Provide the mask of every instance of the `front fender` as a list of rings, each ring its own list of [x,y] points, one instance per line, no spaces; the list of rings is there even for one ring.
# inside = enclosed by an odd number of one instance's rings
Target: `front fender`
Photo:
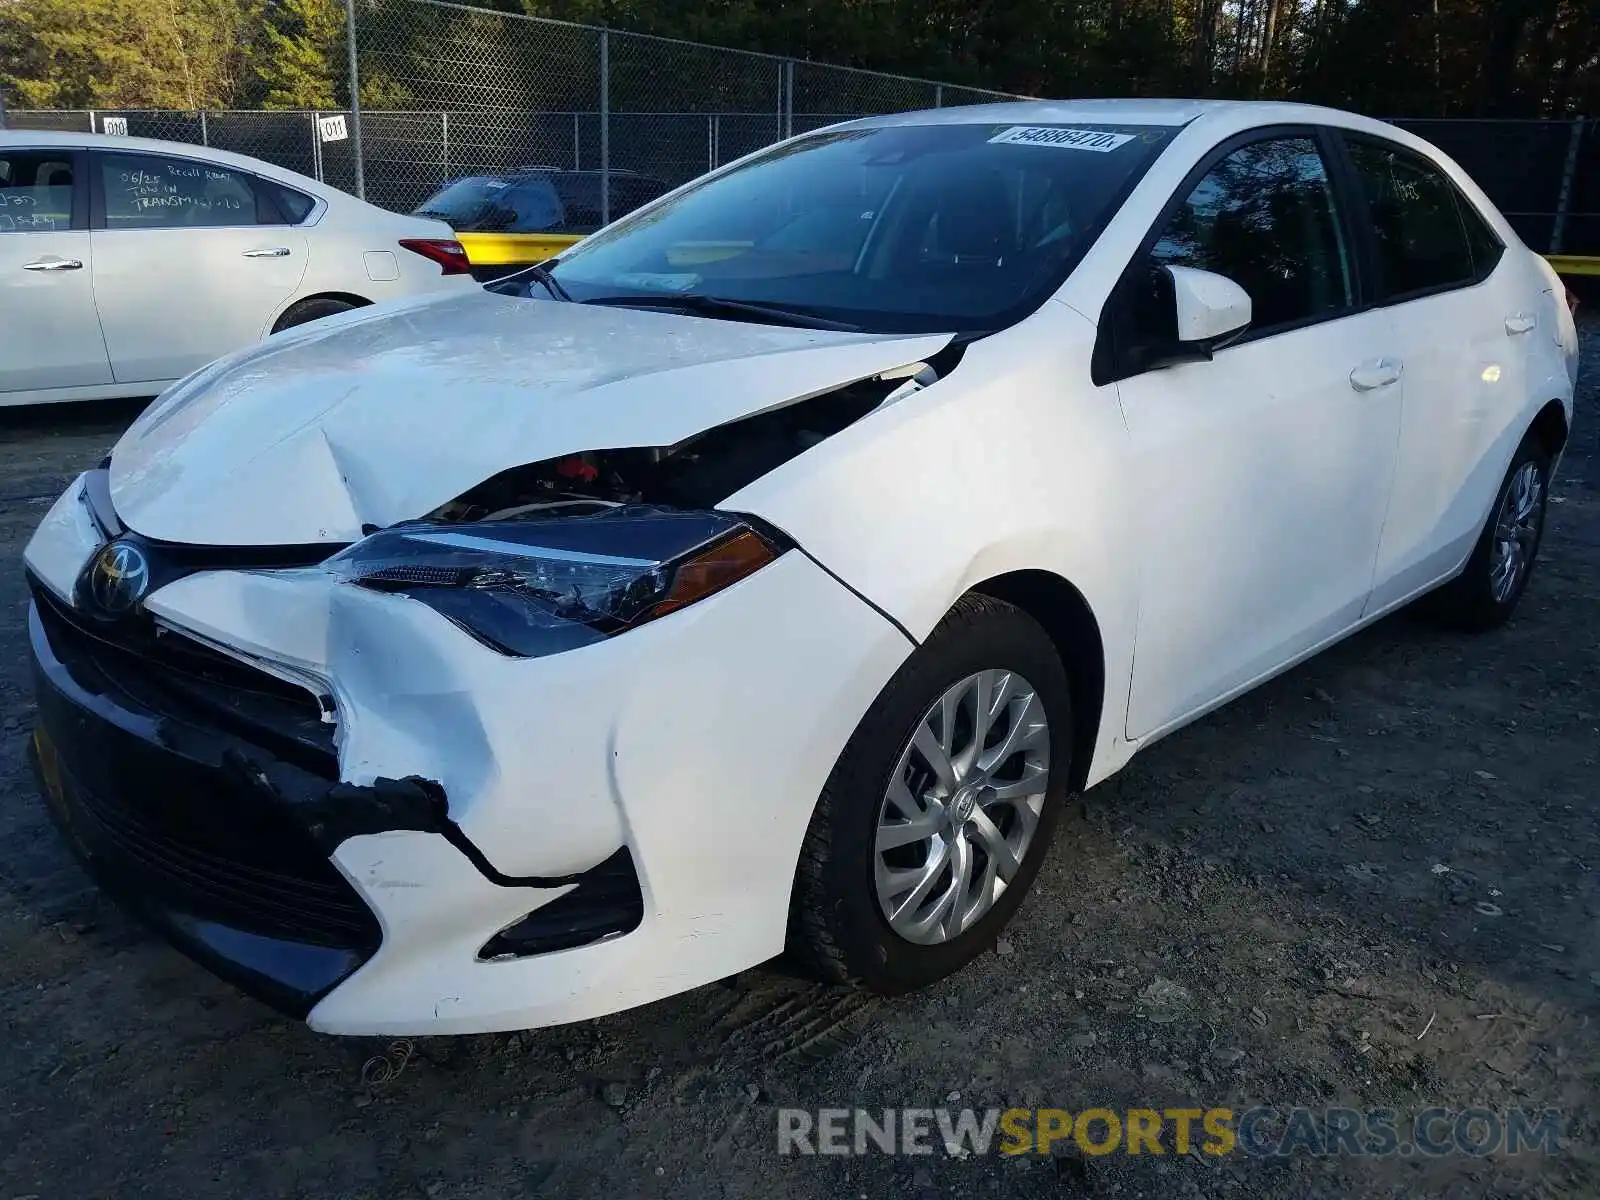
[[[1094,387],[1088,376],[1095,326],[1073,310],[1053,301],[1020,325],[971,344],[959,364],[940,381],[882,408],[727,499],[722,507],[756,514],[784,530],[821,563],[922,641],[962,595],[987,579],[1019,570],[1045,570],[1074,584],[1092,610],[1105,646],[1106,714],[1095,753],[1091,783],[1126,755],[1115,735],[1127,693],[1137,615],[1137,560],[1124,552],[1133,535],[1122,494],[1127,437],[1114,389]]]

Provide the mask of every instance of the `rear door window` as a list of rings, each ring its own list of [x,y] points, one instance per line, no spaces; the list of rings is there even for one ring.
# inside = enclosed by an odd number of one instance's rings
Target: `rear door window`
[[[1470,215],[1477,224],[1477,252],[1456,188],[1441,170],[1418,154],[1382,140],[1346,135],[1350,156],[1365,196],[1375,243],[1381,297],[1391,301],[1469,284],[1486,274],[1498,257],[1498,241],[1474,210]]]
[[[0,153],[0,232],[44,232],[72,229],[74,215],[74,172],[70,155],[60,150],[16,150]]]

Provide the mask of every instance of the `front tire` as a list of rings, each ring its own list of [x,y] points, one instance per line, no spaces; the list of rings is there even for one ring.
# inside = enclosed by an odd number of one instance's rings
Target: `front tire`
[[[1448,627],[1478,633],[1499,627],[1511,617],[1531,578],[1545,526],[1550,474],[1550,456],[1538,438],[1530,432],[1514,455],[1482,533],[1462,573],[1428,598],[1427,614]]]
[[[950,975],[993,944],[1039,871],[1066,796],[1074,746],[1069,680],[1058,652],[1042,628],[1022,610],[991,597],[966,596],[899,670],[857,727],[826,782],[804,840],[790,909],[789,956],[806,971],[830,982],[851,983],[886,995],[909,991]]]

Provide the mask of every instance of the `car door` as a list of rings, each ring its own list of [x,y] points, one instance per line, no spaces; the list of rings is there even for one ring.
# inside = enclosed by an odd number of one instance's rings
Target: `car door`
[[[91,170],[93,272],[96,301],[113,375],[119,383],[172,380],[266,335],[273,318],[295,292],[306,269],[306,235],[283,222],[273,199],[249,173],[197,159],[144,153],[96,151]]]
[[[1395,487],[1378,558],[1371,611],[1390,606],[1434,582],[1464,561],[1476,538],[1504,471],[1503,457],[1491,453],[1522,410],[1527,386],[1530,339],[1551,334],[1539,328],[1539,295],[1506,259],[1500,240],[1438,166],[1421,155],[1381,138],[1347,133],[1344,139],[1361,192],[1374,249],[1376,295],[1388,311],[1404,350],[1406,372]]]
[[[1121,379],[1118,390],[1132,450],[1130,487],[1137,538],[1141,604],[1126,732],[1133,738],[1164,730],[1273,671],[1356,622],[1369,592],[1394,470],[1401,366],[1386,313],[1361,310],[1357,260],[1344,199],[1331,183],[1324,133],[1295,129],[1255,133],[1223,144],[1191,176],[1126,279],[1170,263],[1214,271],[1241,285],[1251,295],[1253,316],[1246,335],[1204,360],[1151,369]],[[1116,320],[1138,322],[1137,306]]]
[[[0,148],[0,401],[7,393],[108,384],[112,378],[94,300],[84,153],[68,148]]]

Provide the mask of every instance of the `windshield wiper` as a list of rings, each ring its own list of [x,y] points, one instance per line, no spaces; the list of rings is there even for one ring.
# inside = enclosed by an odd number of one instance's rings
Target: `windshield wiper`
[[[573,298],[544,264],[536,264],[525,269],[524,273],[529,275],[541,284],[555,299],[565,302],[573,302]]]
[[[606,306],[675,309],[708,316],[746,316],[772,323],[812,329],[846,332],[864,332],[861,326],[820,317],[804,311],[772,304],[743,301],[694,293],[664,294],[604,296],[581,301],[585,304]]]

